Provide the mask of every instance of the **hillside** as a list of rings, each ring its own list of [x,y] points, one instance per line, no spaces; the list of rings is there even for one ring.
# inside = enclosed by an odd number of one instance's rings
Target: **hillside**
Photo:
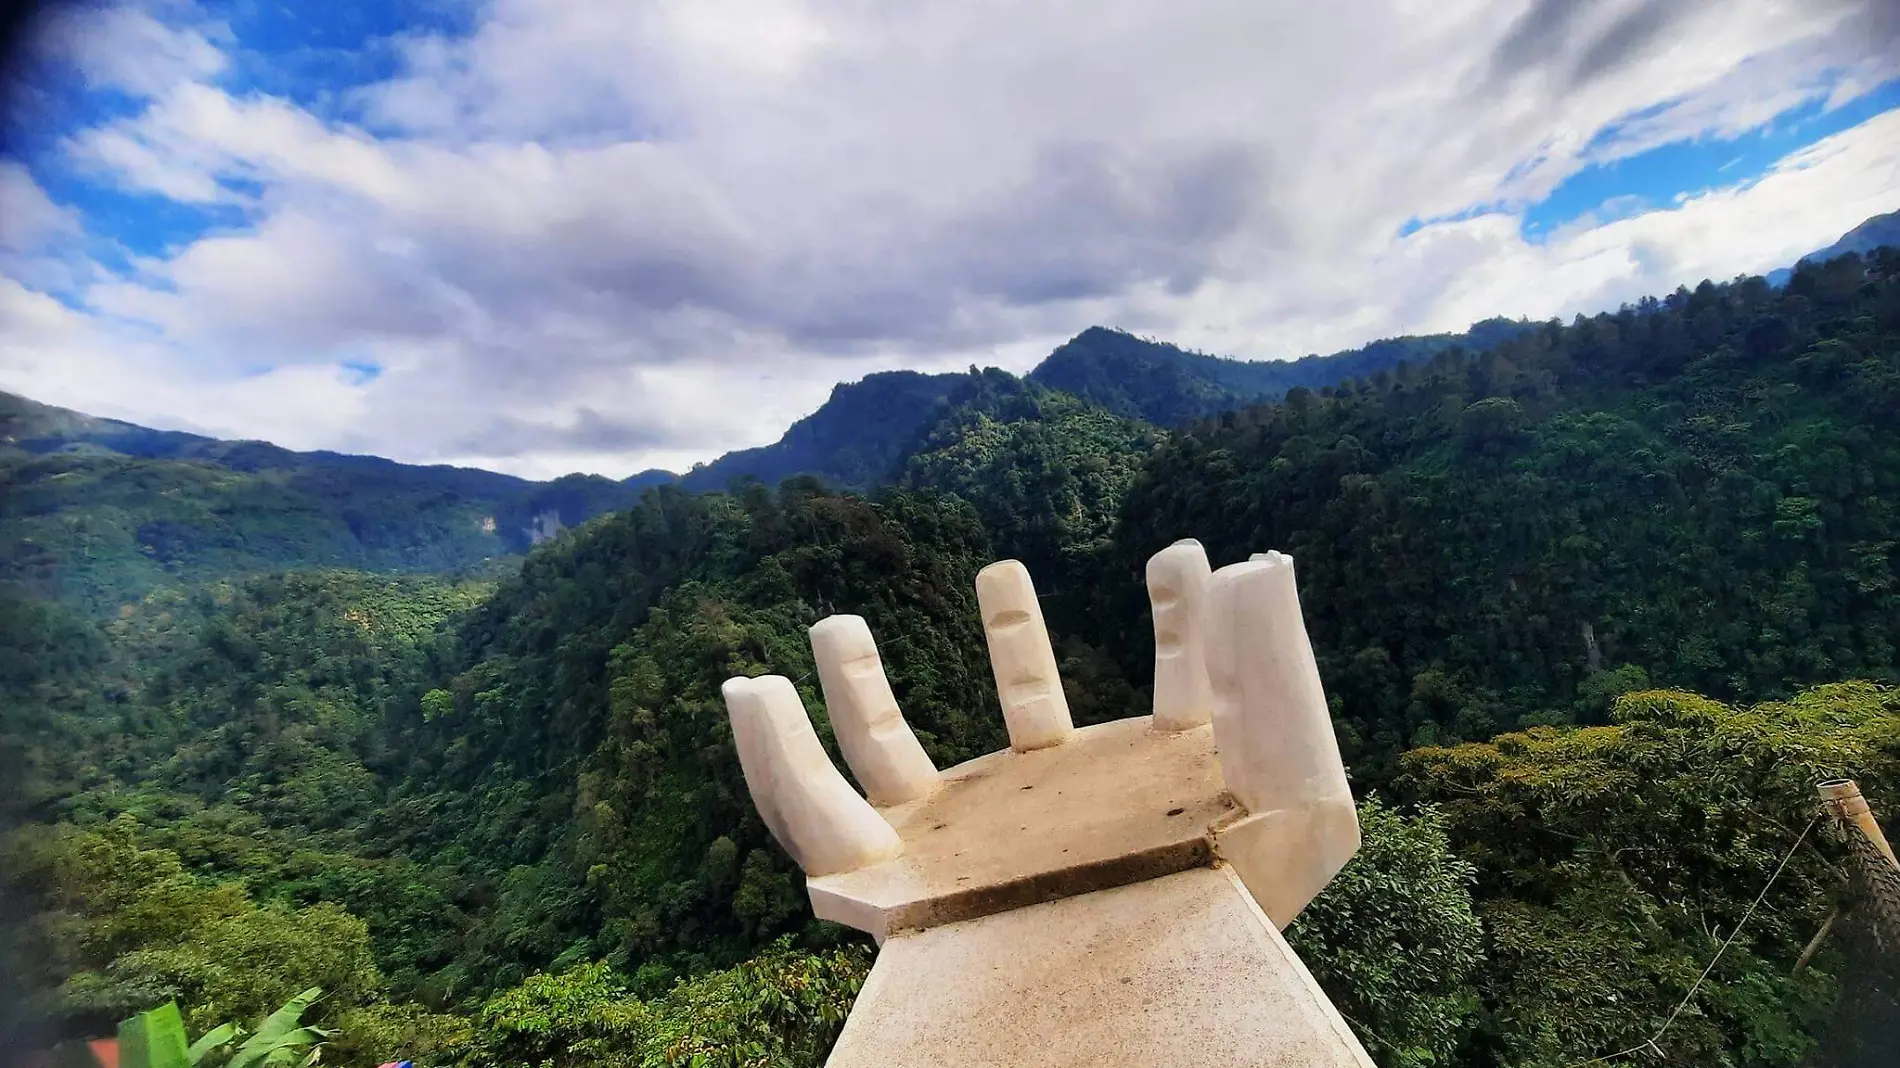
[[[1892,580],[1900,538],[1900,282],[1888,253],[1871,275],[1856,256],[1798,270],[1785,291],[1757,279],[1683,291],[1564,327],[1552,323],[1469,360],[1444,356],[1420,368],[1376,375],[1348,389],[1291,395],[1286,403],[1225,414],[1177,436],[1151,460],[1124,502],[1113,567],[1124,574],[1181,531],[1195,531],[1221,560],[1271,544],[1295,555],[1309,600],[1309,624],[1359,768],[1377,768],[1408,746],[1470,740],[1537,722],[1600,721],[1616,691],[1656,683],[1749,702],[1838,676],[1900,681],[1900,588]],[[1146,655],[1146,632],[1134,625],[1112,642],[1132,667]],[[1125,598],[1098,618],[1127,620],[1139,605]]]
[[[545,484],[475,469],[405,465],[377,457],[295,452],[260,442],[231,442],[95,418],[0,393],[0,582],[14,582],[96,612],[112,611],[165,585],[189,585],[288,567],[327,566],[403,572],[454,572],[520,553],[552,533],[631,502],[640,488],[594,476],[571,475]]]
[[[995,719],[966,602],[971,571],[1005,544],[1043,548],[1044,592],[1089,600],[1058,632],[1078,715],[1105,718],[1139,710],[1151,655],[1141,564],[1158,547],[1191,532],[1221,564],[1273,546],[1297,557],[1313,636],[1360,786],[1389,784],[1400,751],[1550,723],[1602,723],[1618,693],[1674,685],[1748,704],[1844,677],[1900,681],[1900,587],[1890,580],[1900,539],[1900,454],[1888,429],[1900,408],[1900,275],[1869,283],[1857,260],[1799,274],[1785,294],[1756,280],[1683,292],[1569,326],[1548,324],[1478,356],[1445,351],[1428,364],[1221,417],[1160,441],[1068,398],[994,372],[973,379],[965,427],[913,463],[905,489],[862,501],[793,482],[776,495],[757,485],[737,499],[668,494],[531,560],[463,635],[450,706],[401,749],[424,755],[405,781],[443,791],[426,811],[504,811],[476,798],[545,791],[547,819],[533,839],[508,822],[508,842],[538,841],[549,864],[580,847],[576,836],[637,843],[687,821],[702,837],[636,863],[636,882],[592,901],[628,916],[693,896],[651,880],[659,863],[687,881],[717,828],[687,818],[741,795],[659,754],[702,754],[721,728],[715,686],[728,673],[769,668],[798,678],[809,666],[801,627],[830,611],[861,611],[889,644],[893,678],[936,756],[955,760],[994,742]],[[615,827],[578,828],[566,817],[584,778],[587,797],[609,802]],[[1093,494],[1009,488],[1118,482],[1098,463],[1128,456],[1128,487]],[[1119,518],[1086,526],[1089,502],[1117,501]],[[675,933],[686,917],[663,911],[639,929]]]
[[[1119,414],[1168,427],[1252,403],[1278,399],[1294,387],[1318,388],[1370,375],[1403,362],[1421,363],[1456,346],[1475,352],[1485,350],[1529,328],[1527,324],[1495,318],[1474,325],[1465,333],[1390,338],[1327,356],[1311,356],[1289,361],[1244,361],[1185,351],[1175,346],[1100,327],[1090,328],[1053,352],[1027,376],[1038,384],[1071,394]]]
[[[908,489],[952,494],[973,506],[998,557],[1020,559],[1033,570],[1050,618],[1061,619],[1086,605],[1080,593],[1091,580],[1094,557],[1109,543],[1122,500],[1146,462],[1168,435],[1153,426],[993,368],[968,375],[950,394],[946,411],[918,440],[897,484]]]
[[[13,581],[96,612],[112,611],[158,589],[302,565],[426,573],[457,573],[518,555],[553,534],[632,503],[645,489],[666,483],[705,493],[751,478],[772,486],[793,475],[812,475],[833,486],[862,489],[934,478],[986,503],[996,496],[971,482],[972,449],[994,450],[996,413],[984,410],[973,381],[1016,380],[995,370],[967,375],[889,371],[837,386],[827,402],[771,445],[734,452],[679,476],[652,469],[620,481],[574,474],[544,484],[481,470],[409,465],[376,457],[287,450],[267,443],[226,441],[92,417],[0,393],[0,581]],[[1339,354],[1282,363],[1251,363],[1206,356],[1094,327],[1062,346],[1025,379],[1041,396],[1057,390],[1079,399],[1055,405],[1066,421],[1081,417],[1077,402],[1111,420],[1166,424],[1282,394],[1294,385],[1326,385],[1457,346],[1483,348],[1526,327],[1498,319],[1461,334],[1387,340]],[[1128,475],[1089,481],[1066,523],[1105,525]],[[1038,547],[1018,540],[1008,547],[1051,561],[1101,534],[1049,530]],[[1025,482],[1019,472],[997,492],[1075,494],[1046,480]],[[1012,443],[1040,418],[1037,403],[1004,419]],[[1069,439],[1063,427],[1047,427],[1010,449]],[[957,475],[923,453],[961,449]],[[1127,443],[1156,441],[1153,431],[1132,426],[1116,431]],[[967,434],[985,443],[956,444]]]
[[[1226,416],[1174,436],[1138,468],[1106,537],[1049,566],[1095,610],[1066,616],[1058,633],[1066,688],[1083,723],[1141,711],[1149,635],[1140,564],[1155,549],[1186,532],[1203,537],[1218,563],[1267,546],[1288,547],[1301,562],[1302,591],[1344,743],[1360,789],[1458,798],[1450,772],[1405,765],[1405,748],[1482,742],[1502,730],[1604,723],[1617,697],[1654,686],[1693,688],[1741,708],[1842,678],[1900,681],[1900,591],[1887,579],[1900,540],[1900,455],[1883,429],[1900,413],[1900,275],[1870,284],[1856,260],[1801,273],[1785,296],[1759,280],[1696,289],[1568,326],[1549,324],[1477,357],[1445,351],[1430,364],[1371,376],[1347,390],[1296,391],[1285,402]],[[1058,467],[1077,478],[1101,448],[1030,447],[1019,428],[1063,425],[1063,394],[1024,392],[1004,375],[974,381],[968,432],[912,470],[911,489],[864,501],[793,484],[780,494],[660,501],[535,561],[466,631],[456,674],[399,749],[423,755],[401,781],[405,810],[429,813],[432,844],[465,857],[484,857],[472,880],[521,884],[506,929],[538,932],[543,955],[592,937],[587,953],[694,968],[694,953],[743,952],[801,914],[790,870],[759,835],[722,735],[716,686],[729,672],[809,670],[802,628],[829,610],[860,610],[885,642],[894,684],[928,748],[943,763],[998,744],[993,694],[986,685],[968,600],[969,572],[1007,540],[1075,511],[1061,494],[976,504],[974,518],[928,493],[943,474],[981,471],[953,489]],[[1639,906],[1616,890],[1555,903],[1484,867],[1495,914],[1535,918],[1535,938],[1556,949],[1568,931],[1593,930],[1589,915]],[[1702,952],[1694,920],[1668,928],[1671,949],[1610,984],[1663,1015],[1659,976]],[[1581,1057],[1589,1043],[1582,1026],[1573,1039],[1537,1037],[1535,1013],[1498,1041]],[[1793,925],[1749,968],[1786,986],[1786,957],[1812,932]],[[1539,979],[1501,961],[1489,998],[1531,999]],[[1759,869],[1742,853],[1716,861],[1739,906]],[[1698,1041],[1718,1050],[1750,1022],[1744,1010],[1713,1023]],[[1644,900],[1675,901],[1667,872],[1644,875]],[[1797,1029],[1799,1012],[1782,1000],[1771,1026]],[[669,555],[654,542],[663,523],[680,532]],[[1497,841],[1461,827],[1476,856]],[[1550,1013],[1586,1013],[1549,992]],[[1589,859],[1544,853],[1554,870]]]
[[[941,414],[947,396],[962,376],[948,374],[926,375],[908,370],[872,374],[857,382],[838,384],[822,407],[793,424],[776,443],[730,453],[681,475],[679,484],[693,491],[720,490],[738,478],[755,478],[771,486],[793,475],[808,474],[841,487],[869,487],[889,481],[926,425]]]
[[[1798,262],[1818,264],[1849,254],[1867,257],[1881,247],[1900,247],[1900,210],[1868,218],[1828,246],[1801,257]],[[1791,266],[1770,271],[1765,279],[1772,285],[1779,286],[1787,284],[1795,269]]]
[[[1294,387],[1317,389],[1395,369],[1400,363],[1420,365],[1453,348],[1482,353],[1535,328],[1535,324],[1498,317],[1476,323],[1464,332],[1387,338],[1328,355],[1311,355],[1291,360],[1242,360],[1189,351],[1174,345],[1099,326],[1089,328],[1056,349],[1024,377],[1042,387],[1066,393],[1119,416],[1169,428],[1224,411],[1281,398]],[[870,375],[858,382],[838,385],[822,407],[797,422],[776,443],[730,453],[680,476],[680,484],[694,491],[718,490],[743,477],[756,478],[770,485],[796,474],[811,474],[836,487],[868,489],[896,480],[932,424],[942,417],[961,376],[898,371]],[[1900,244],[1900,211],[1868,219],[1826,249],[1803,258],[1817,262],[1851,252],[1865,256],[1880,246]],[[633,485],[658,484],[671,476],[651,470],[628,480]],[[1770,272],[1768,282],[1779,287],[1791,277],[1792,267]]]

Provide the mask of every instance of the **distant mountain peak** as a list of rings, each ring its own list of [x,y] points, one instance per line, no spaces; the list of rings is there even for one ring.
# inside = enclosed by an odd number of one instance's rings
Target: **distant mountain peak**
[[[1820,263],[1850,254],[1865,255],[1878,248],[1887,246],[1900,247],[1900,209],[1868,218],[1855,226],[1829,246],[1800,257],[1794,265],[1770,271],[1764,279],[1773,286],[1782,286],[1792,277],[1794,269],[1803,263]]]
[[[1249,361],[1200,353],[1110,327],[1090,326],[1054,351],[1028,375],[1033,382],[1080,397],[1119,414],[1167,426],[1280,397],[1293,387],[1316,388],[1374,374],[1404,361],[1422,361],[1453,347],[1486,350],[1526,329],[1526,324],[1502,318],[1483,320],[1462,333],[1389,338],[1327,356],[1310,356],[1295,360]]]
[[[933,422],[964,375],[926,373],[910,370],[893,370],[870,373],[860,380],[836,384],[821,408],[793,424],[774,444],[732,452],[686,473],[679,482],[690,491],[720,490],[736,479],[751,477],[772,485],[796,474],[814,474],[830,484],[847,487],[867,487],[894,477],[914,440]]]

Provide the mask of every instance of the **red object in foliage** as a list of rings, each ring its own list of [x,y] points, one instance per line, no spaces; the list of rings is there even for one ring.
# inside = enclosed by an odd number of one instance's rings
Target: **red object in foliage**
[[[117,1038],[103,1038],[89,1041],[87,1044],[94,1058],[102,1068],[119,1068],[119,1052]]]

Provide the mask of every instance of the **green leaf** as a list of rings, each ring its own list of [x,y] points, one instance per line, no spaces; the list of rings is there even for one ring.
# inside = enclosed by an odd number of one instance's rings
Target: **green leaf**
[[[255,1034],[242,1045],[228,1064],[226,1068],[251,1068],[262,1063],[285,1063],[286,1057],[273,1057],[281,1048],[293,1052],[324,1037],[326,1032],[299,1026],[300,1017],[322,994],[321,987],[312,987],[294,997],[264,1020]]]
[[[175,1002],[169,1002],[158,1008],[141,1013],[122,1021],[118,1030],[121,1068],[191,1068],[182,1016]]]
[[[192,1065],[198,1064],[207,1053],[232,1041],[240,1033],[236,1023],[228,1022],[206,1033],[190,1046],[187,1052],[188,1059]]]

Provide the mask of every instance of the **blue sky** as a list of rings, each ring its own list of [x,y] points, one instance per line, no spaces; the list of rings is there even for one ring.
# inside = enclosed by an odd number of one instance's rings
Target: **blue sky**
[[[878,9],[827,0],[508,0],[327,5],[139,0],[71,8],[50,26],[21,80],[0,172],[0,389],[150,425],[538,474],[683,465],[774,438],[840,381],[884,368],[954,369],[985,362],[1024,371],[1063,339],[1097,322],[1249,359],[1281,358],[1500,315],[1570,316],[1695,281],[1778,267],[1900,200],[1900,15],[1872,0],[1518,0],[1487,6],[1269,3],[1011,2]]]
[[[1588,165],[1522,213],[1522,231],[1533,239],[1581,218],[1668,206],[1687,196],[1753,181],[1789,154],[1900,106],[1900,80],[1890,80],[1866,93],[1829,108],[1825,99],[1810,99],[1774,117],[1770,122],[1730,136],[1712,135],[1673,141],[1624,158]],[[1617,130],[1611,126],[1592,143],[1600,146],[1614,142]]]

